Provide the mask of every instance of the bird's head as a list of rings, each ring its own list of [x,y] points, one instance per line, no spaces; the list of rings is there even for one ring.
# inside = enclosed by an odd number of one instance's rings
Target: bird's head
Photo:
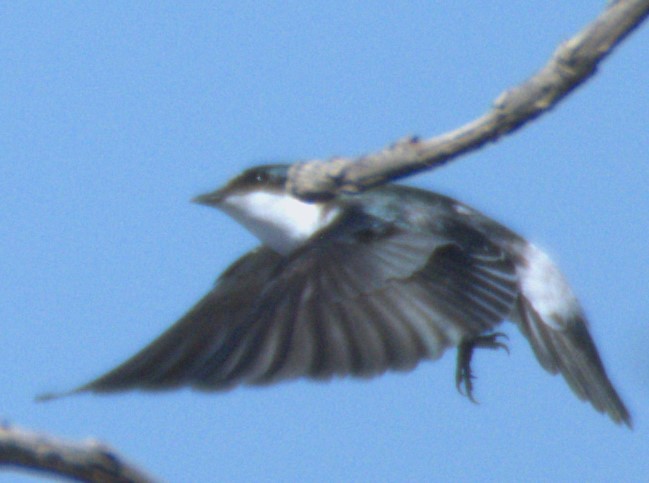
[[[333,208],[330,203],[320,202],[307,202],[299,199],[286,189],[289,165],[264,165],[248,169],[217,190],[195,197],[194,202],[217,208],[233,218],[258,237],[263,243],[281,254],[288,254],[308,240],[314,233],[329,225],[336,217],[338,210]]]

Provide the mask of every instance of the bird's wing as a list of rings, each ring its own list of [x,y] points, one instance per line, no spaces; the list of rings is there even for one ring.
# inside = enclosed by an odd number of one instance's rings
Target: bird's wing
[[[476,232],[464,233],[465,243],[458,243],[430,232],[414,233],[387,226],[366,217],[355,217],[288,258],[257,301],[253,312],[194,374],[195,386],[217,389],[238,384],[268,384],[281,380],[302,377],[321,379],[345,375],[368,377],[387,371],[412,369],[422,358],[438,358],[446,347],[457,344],[462,338],[489,330],[507,316],[517,297],[517,281],[512,264],[499,249]]]
[[[226,342],[237,327],[243,324],[262,289],[283,257],[266,247],[258,247],[237,260],[220,276],[214,288],[203,297],[187,314],[151,343],[119,366],[95,380],[72,392],[91,391],[118,391],[136,388],[151,389],[161,389],[191,384],[195,380],[194,373],[209,356]]]
[[[592,338],[588,330],[586,321],[581,311],[573,313],[569,318],[544,318],[535,309],[528,299],[521,295],[517,305],[517,321],[523,333],[528,339],[541,365],[552,374],[561,373],[570,387],[580,399],[589,401],[598,411],[606,413],[616,422],[631,426],[631,416],[609,379]]]
[[[446,347],[457,344],[460,340],[490,330],[510,313],[517,297],[517,278],[512,263],[499,248],[466,226],[456,226],[452,239],[429,232],[413,233],[384,225],[366,217],[356,217],[284,259],[264,247],[246,255],[222,276],[214,289],[185,316],[155,341],[122,365],[79,389],[85,391],[109,391],[133,388],[154,389],[185,385],[207,390],[225,389],[241,384],[266,384],[298,377],[325,379],[338,375],[373,376],[390,369],[403,370],[413,368],[422,358],[438,358]]]
[[[529,341],[541,365],[552,374],[561,373],[570,387],[580,399],[589,401],[598,411],[606,413],[616,422],[624,422],[627,426],[631,426],[631,416],[609,379],[592,338],[582,309],[560,271],[547,255],[531,244],[526,244],[523,253],[524,260],[519,269],[519,277],[521,281],[521,292],[513,313],[513,318]]]

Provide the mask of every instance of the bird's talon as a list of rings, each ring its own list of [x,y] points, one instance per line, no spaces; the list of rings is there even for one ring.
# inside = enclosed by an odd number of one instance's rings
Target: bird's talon
[[[478,404],[477,400],[473,397],[473,382],[476,378],[471,369],[471,359],[475,348],[503,349],[509,354],[510,352],[508,347],[505,343],[498,340],[500,338],[509,339],[507,335],[503,333],[497,332],[492,334],[476,337],[464,340],[458,345],[458,349],[456,373],[456,387],[459,392],[473,403]]]

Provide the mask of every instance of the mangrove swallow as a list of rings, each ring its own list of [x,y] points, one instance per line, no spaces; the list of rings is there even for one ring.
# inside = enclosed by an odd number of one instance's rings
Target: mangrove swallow
[[[575,394],[618,423],[631,424],[631,416],[610,382],[587,327],[583,311],[561,272],[544,252],[510,230],[460,202],[431,192],[390,183],[356,195],[342,195],[330,200],[315,202],[300,201],[287,190],[288,165],[270,165],[251,168],[218,190],[195,198],[196,202],[222,210],[257,236],[262,244],[235,262],[220,277],[212,290],[164,334],[117,368],[72,392],[105,392],[135,389],[162,389],[184,386],[205,390],[224,390],[240,385],[265,385],[296,378],[329,379],[342,376],[373,377],[388,371],[411,371],[421,360],[439,358],[447,348],[458,347],[456,385],[472,400],[471,358],[474,348],[506,348],[496,327],[507,318],[515,323],[528,340],[540,364],[552,374],[561,373]]]

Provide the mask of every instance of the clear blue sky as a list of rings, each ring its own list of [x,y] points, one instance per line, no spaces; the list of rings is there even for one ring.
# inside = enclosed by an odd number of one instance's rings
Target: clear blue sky
[[[635,416],[634,432],[618,427],[573,396],[563,381],[544,372],[514,325],[502,325],[510,336],[511,355],[481,351],[475,359],[478,406],[459,396],[454,385],[455,352],[408,374],[390,375],[370,381],[302,382],[209,395],[186,390],[154,395],[79,396],[43,405],[32,402],[36,393],[71,388],[111,368],[158,335],[204,294],[229,263],[256,244],[255,239],[223,214],[188,202],[192,196],[216,187],[246,167],[262,162],[365,153],[411,133],[431,137],[480,115],[503,89],[524,79],[544,63],[556,46],[596,16],[605,1],[527,2],[342,2],[240,2],[4,2],[0,9],[0,323],[2,334],[0,416],[15,424],[73,439],[92,437],[108,443],[158,477],[170,482],[245,481],[642,481],[649,473],[649,27],[636,32],[603,66],[596,77],[551,113],[516,135],[426,175],[406,181],[458,197],[536,241],[557,259],[587,310],[594,335],[611,376]],[[1,481],[19,481],[15,474],[0,473]]]

